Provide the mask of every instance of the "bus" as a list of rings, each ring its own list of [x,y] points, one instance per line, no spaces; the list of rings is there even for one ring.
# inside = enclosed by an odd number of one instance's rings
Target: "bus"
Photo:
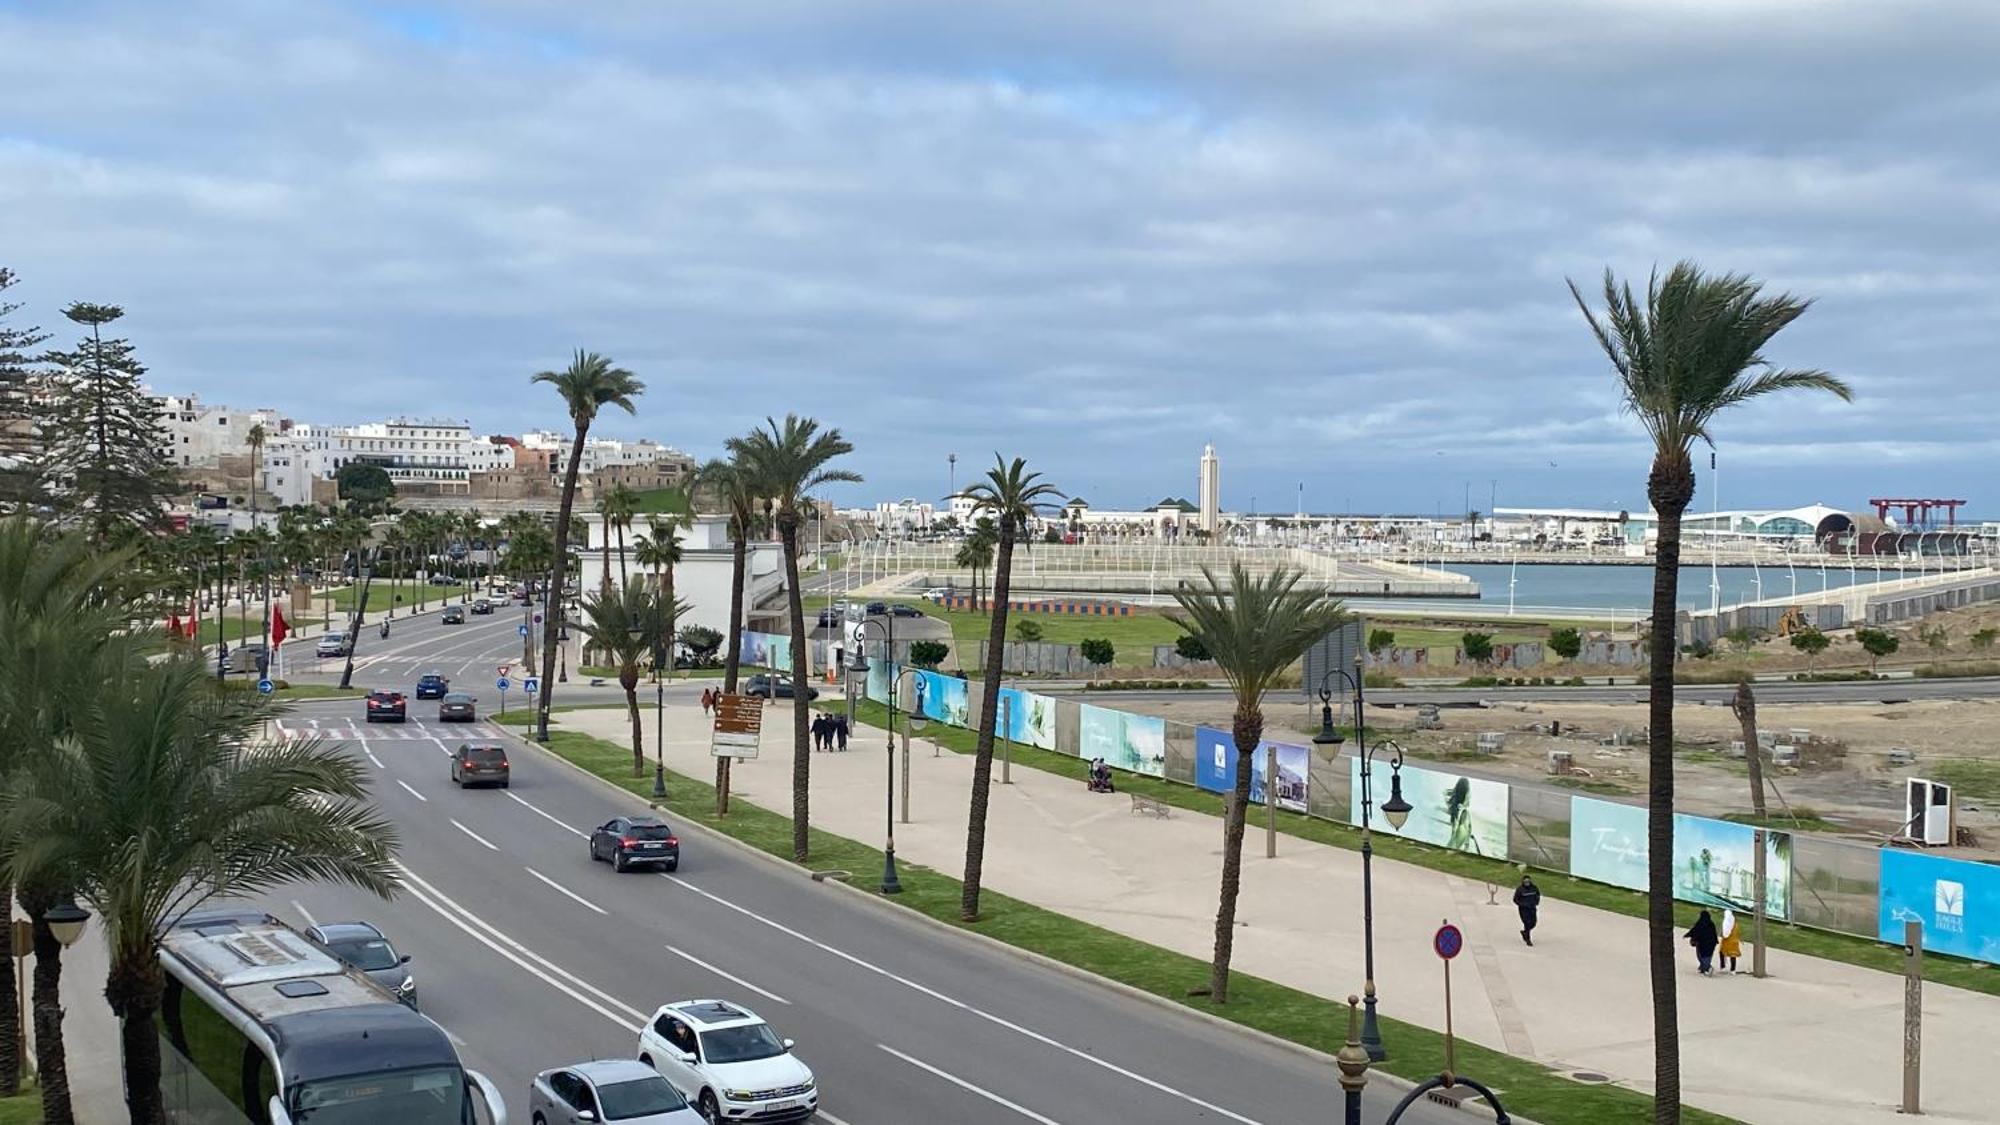
[[[506,1125],[505,1101],[487,1077],[464,1068],[443,1029],[270,914],[261,911],[218,909],[191,913],[165,935],[158,954],[167,979],[157,1026],[162,1048],[162,1083],[169,1121],[211,1125]]]

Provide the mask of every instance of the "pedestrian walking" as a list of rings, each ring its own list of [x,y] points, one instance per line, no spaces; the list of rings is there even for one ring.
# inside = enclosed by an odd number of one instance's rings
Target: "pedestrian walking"
[[[1526,945],[1533,947],[1532,932],[1538,923],[1538,907],[1541,897],[1541,893],[1530,877],[1524,873],[1518,886],[1513,895],[1513,901],[1517,908],[1522,927],[1520,933]]]
[[[833,720],[833,731],[837,744],[837,749],[842,752],[846,751],[850,732],[848,721],[844,715],[836,715]]]
[[[714,706],[715,700],[713,689],[708,688],[704,688],[701,697],[701,705],[705,716],[709,714]]]
[[[816,714],[811,722],[810,727],[814,751],[820,751],[825,748],[826,738],[826,723],[824,714]]]
[[[1703,909],[1696,921],[1684,937],[1693,947],[1697,957],[1699,972],[1703,975],[1712,975],[1712,960],[1719,941],[1718,929],[1708,910]]]
[[[1734,910],[1725,909],[1720,929],[1718,948],[1718,966],[1733,974],[1737,972],[1738,960],[1741,955],[1741,936]]]

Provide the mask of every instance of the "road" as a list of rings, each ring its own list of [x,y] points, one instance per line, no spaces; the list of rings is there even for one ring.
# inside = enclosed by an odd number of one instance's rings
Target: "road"
[[[270,905],[297,922],[363,918],[380,924],[413,959],[424,1007],[461,1041],[467,1062],[502,1085],[518,1122],[527,1081],[537,1070],[583,1057],[631,1055],[639,1023],[665,1000],[712,996],[747,1003],[790,1037],[819,1076],[828,1124],[1218,1122],[1267,1125],[1334,1118],[1340,1096],[1331,1066],[920,923],[899,910],[807,878],[683,825],[683,864],[678,874],[619,874],[586,858],[585,831],[639,804],[511,738],[515,782],[508,791],[457,791],[448,781],[446,752],[469,728],[439,728],[431,704],[412,701],[410,724],[367,726],[355,700],[302,702],[283,723],[286,734],[315,734],[351,748],[368,765],[378,806],[398,827],[408,890],[388,904],[344,888],[315,885],[284,891]],[[413,623],[357,671],[357,683],[407,688],[422,670],[485,676],[519,647],[511,621],[475,620],[463,627]],[[1464,1117],[1430,1108],[1405,1119],[1437,1125]],[[1378,1121],[1394,1099],[1378,1082],[1368,1116]],[[698,682],[676,685],[671,706],[691,706]],[[471,733],[500,734],[481,722]]]

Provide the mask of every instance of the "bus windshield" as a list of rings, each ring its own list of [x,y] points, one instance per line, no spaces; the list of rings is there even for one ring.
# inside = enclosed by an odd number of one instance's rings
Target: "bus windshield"
[[[305,1082],[295,1088],[289,1110],[296,1125],[381,1125],[389,1121],[402,1125],[463,1125],[466,1097],[464,1072],[455,1065],[369,1073]]]

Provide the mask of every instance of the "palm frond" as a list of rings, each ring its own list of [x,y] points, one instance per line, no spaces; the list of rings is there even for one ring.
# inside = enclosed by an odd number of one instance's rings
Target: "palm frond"
[[[1239,708],[1251,709],[1293,663],[1348,616],[1340,602],[1317,590],[1302,587],[1303,571],[1281,567],[1255,576],[1240,562],[1234,562],[1226,588],[1211,568],[1203,567],[1203,586],[1174,593],[1180,612],[1166,615],[1183,629],[1201,639],[1229,683]]]

